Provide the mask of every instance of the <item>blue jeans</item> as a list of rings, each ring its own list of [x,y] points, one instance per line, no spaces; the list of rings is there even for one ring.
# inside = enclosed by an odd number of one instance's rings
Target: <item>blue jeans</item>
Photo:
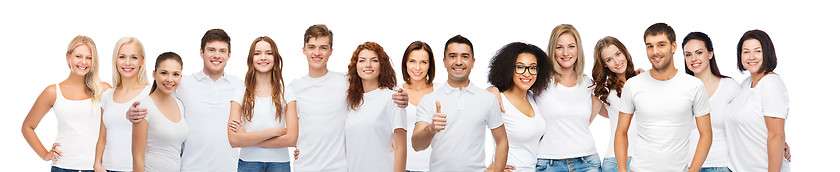
[[[568,172],[572,171],[589,172],[599,172],[601,164],[600,159],[597,153],[591,155],[580,157],[571,158],[563,159],[538,159],[536,166],[536,171],[541,172]]]
[[[700,169],[699,172],[733,172],[727,167],[704,167]]]
[[[291,170],[290,163],[288,162],[260,162],[248,161],[244,161],[240,159],[238,163],[238,172],[290,172]]]
[[[54,166],[52,166],[50,171],[53,172],[95,172],[92,170],[81,170],[67,169],[61,168]]]
[[[607,157],[606,159],[605,157],[602,163],[600,172],[616,172],[618,171],[618,167],[616,158],[614,157]],[[628,171],[629,169],[631,159],[627,159],[626,168]]]

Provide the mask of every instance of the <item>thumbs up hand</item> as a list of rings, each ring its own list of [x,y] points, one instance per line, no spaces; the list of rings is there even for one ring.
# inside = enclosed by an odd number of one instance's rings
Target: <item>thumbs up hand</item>
[[[435,132],[435,133],[440,132],[440,131],[445,129],[446,123],[446,114],[442,113],[441,110],[441,106],[439,101],[436,101],[436,112],[434,115],[432,123],[433,128]]]

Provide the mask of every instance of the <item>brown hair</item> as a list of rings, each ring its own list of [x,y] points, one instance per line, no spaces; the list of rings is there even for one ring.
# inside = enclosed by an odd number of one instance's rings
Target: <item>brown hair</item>
[[[611,104],[607,99],[611,90],[616,90],[618,97],[620,97],[625,80],[619,80],[616,73],[612,72],[608,67],[605,67],[606,62],[601,57],[601,51],[610,45],[615,45],[619,50],[625,56],[626,64],[624,75],[625,79],[628,79],[635,76],[636,74],[634,70],[635,68],[632,61],[632,58],[628,52],[626,47],[616,38],[608,36],[599,40],[596,44],[594,51],[594,56],[595,62],[592,71],[594,83],[589,87],[594,87],[593,92],[596,97],[609,106]]]
[[[374,42],[366,42],[359,45],[352,55],[350,64],[348,66],[348,75],[349,87],[347,91],[347,100],[349,108],[353,110],[358,110],[358,108],[363,102],[364,89],[362,83],[361,78],[358,74],[356,68],[359,55],[362,50],[369,50],[376,53],[380,64],[379,84],[378,88],[384,88],[391,89],[396,86],[396,80],[395,71],[393,70],[388,56],[382,47],[378,44]]]
[[[228,44],[228,54],[230,51],[231,45],[230,43],[231,39],[224,30],[220,29],[212,29],[207,31],[204,35],[201,40],[201,51],[203,52],[205,47],[207,43],[214,41],[222,41]]]
[[[408,62],[408,57],[410,53],[416,50],[422,50],[426,52],[429,57],[429,68],[427,72],[426,84],[431,84],[434,78],[435,74],[435,63],[431,47],[427,43],[419,41],[415,41],[410,44],[406,49],[404,53],[401,66],[402,70],[403,79],[406,83],[411,84],[410,78],[407,67],[406,63]]]
[[[164,61],[168,60],[172,60],[176,61],[183,69],[183,63],[181,57],[177,54],[173,52],[166,52],[161,54],[156,58],[154,70],[156,74],[159,65]],[[151,89],[150,94],[154,93],[157,87],[156,83],[156,79],[155,79],[152,84],[152,88]]]
[[[332,31],[328,29],[326,25],[322,24],[316,24],[318,25],[313,25],[308,28],[305,32],[304,37],[304,46],[311,38],[326,37],[327,37],[329,41],[330,48],[332,48],[333,44],[333,36]]]
[[[247,59],[247,63],[248,69],[245,78],[245,89],[242,104],[242,119],[250,122],[253,116],[253,111],[255,99],[256,75],[257,72],[253,64],[254,62],[255,47],[257,43],[263,41],[269,43],[274,60],[272,68],[270,72],[271,74],[272,91],[271,96],[272,101],[275,107],[276,114],[275,119],[279,119],[283,113],[283,104],[285,104],[284,93],[284,82],[282,76],[282,72],[283,62],[282,58],[279,54],[276,44],[272,39],[266,36],[262,36],[255,39],[252,43]]]
[[[771,72],[776,68],[777,64],[777,59],[774,45],[772,41],[767,33],[761,30],[755,30],[746,31],[739,41],[737,45],[737,65],[738,69],[742,72],[747,70],[741,62],[742,56],[742,50],[744,42],[751,39],[755,39],[760,43],[762,51],[762,57],[763,61],[761,66],[758,72],[764,74]]]

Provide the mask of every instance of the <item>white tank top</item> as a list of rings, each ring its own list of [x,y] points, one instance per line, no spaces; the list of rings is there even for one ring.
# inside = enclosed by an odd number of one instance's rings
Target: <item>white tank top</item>
[[[59,160],[52,163],[53,166],[66,169],[87,170],[92,170],[94,159],[95,148],[99,132],[99,125],[101,117],[100,107],[98,106],[98,102],[92,102],[92,99],[76,100],[69,100],[64,97],[61,91],[59,84],[56,84],[56,98],[52,109],[55,114],[57,121],[57,136],[55,142],[61,144],[55,148],[62,152],[62,156]]]

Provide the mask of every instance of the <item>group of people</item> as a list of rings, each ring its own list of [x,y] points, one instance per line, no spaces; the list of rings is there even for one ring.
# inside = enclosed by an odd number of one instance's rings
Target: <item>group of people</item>
[[[403,84],[399,85],[391,59],[376,42],[361,43],[352,54],[346,73],[327,70],[326,66],[333,49],[333,33],[324,25],[312,25],[305,31],[302,51],[308,62],[308,73],[286,85],[282,76],[283,60],[273,39],[263,36],[251,42],[247,60],[248,69],[244,81],[224,72],[230,53],[230,37],[221,29],[209,29],[201,39],[202,71],[183,77],[181,56],[172,52],[161,53],[155,60],[151,83],[146,76],[146,54],[139,40],[132,37],[121,38],[115,46],[113,56],[113,85],[100,81],[97,48],[89,37],[77,35],[68,46],[66,60],[71,71],[67,79],[44,89],[25,119],[21,130],[27,142],[43,160],[52,162],[52,171],[292,171],[336,171],[639,171],[788,171],[789,152],[785,140],[784,126],[788,113],[788,93],[779,75],[772,71],[776,66],[775,50],[768,34],[760,30],[747,31],[738,43],[738,70],[750,72],[750,77],[740,83],[720,73],[709,36],[701,32],[691,32],[682,41],[686,65],[682,74],[672,62],[678,45],[673,29],[665,23],[655,23],[643,33],[651,70],[636,70],[626,47],[615,37],[605,37],[596,42],[592,77],[584,74],[584,55],[580,35],[573,25],[563,24],[553,28],[545,51],[532,44],[516,42],[505,45],[490,59],[489,88],[480,88],[468,78],[475,63],[473,43],[459,34],[446,41],[441,62],[447,72],[446,83],[434,83],[436,61],[431,47],[426,42],[416,41],[407,46],[400,62]],[[604,159],[599,158],[589,124],[599,115],[609,119],[612,132],[609,147]],[[51,108],[58,118],[58,135],[54,144],[46,149],[34,131],[40,121]],[[485,132],[488,128],[495,144],[490,165],[485,165]],[[293,166],[289,147],[296,147]]]

